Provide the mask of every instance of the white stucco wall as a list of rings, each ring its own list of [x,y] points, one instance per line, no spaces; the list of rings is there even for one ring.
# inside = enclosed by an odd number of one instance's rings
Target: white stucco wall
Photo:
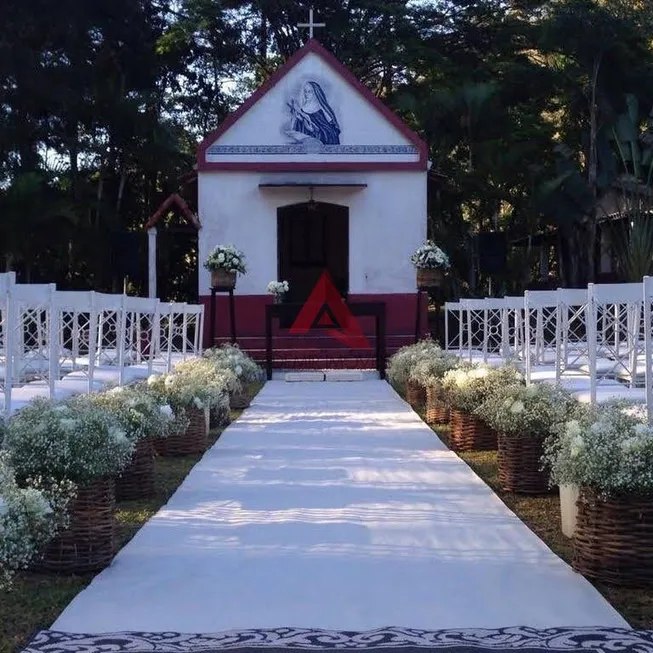
[[[349,260],[350,293],[407,293],[415,291],[415,273],[409,259],[411,254],[426,239],[427,189],[427,172],[395,172],[376,172],[338,173],[333,179],[367,184],[366,188],[357,189],[337,188],[316,188],[314,194],[314,200],[349,206],[350,251]],[[239,277],[236,293],[243,295],[264,295],[268,281],[277,279],[277,207],[310,200],[309,188],[259,188],[259,183],[271,181],[271,174],[244,172],[201,172],[199,176],[199,216],[202,226],[199,235],[199,256],[202,263],[214,245],[231,243],[244,251],[248,261],[248,275]],[[199,281],[199,295],[209,295],[210,274],[201,267]],[[330,175],[321,175],[321,180],[328,180]]]

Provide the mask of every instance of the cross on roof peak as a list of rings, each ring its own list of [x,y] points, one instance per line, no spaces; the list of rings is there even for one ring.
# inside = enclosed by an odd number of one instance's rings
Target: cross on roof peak
[[[326,23],[314,23],[314,10],[312,6],[309,10],[309,23],[301,23],[296,26],[302,28],[309,28],[309,38],[313,39],[314,35],[314,28],[319,27],[326,27]]]

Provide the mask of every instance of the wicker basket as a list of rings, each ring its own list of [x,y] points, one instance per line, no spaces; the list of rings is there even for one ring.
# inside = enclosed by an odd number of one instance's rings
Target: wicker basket
[[[116,481],[116,500],[121,501],[137,500],[152,497],[154,493],[154,439],[149,437],[139,440],[136,444],[131,462]]]
[[[45,549],[42,558],[34,562],[32,566],[34,571],[63,574],[83,573],[101,570],[110,563],[116,553],[115,523],[114,519],[115,501],[115,483],[113,479],[103,479],[79,488],[75,499],[70,506],[70,523],[68,528],[55,537]]]
[[[416,283],[418,289],[424,289],[440,287],[443,285],[444,279],[444,272],[440,269],[422,269],[418,268],[416,272]]]
[[[189,420],[189,424],[186,430],[176,433],[171,434],[167,437],[163,438],[158,438],[155,442],[155,449],[158,454],[165,457],[181,457],[205,452],[208,446],[208,428],[209,420],[208,409],[186,408],[186,415]]]
[[[587,577],[620,586],[653,586],[653,497],[625,497],[602,499],[589,489],[581,488],[578,503],[578,514],[574,540],[573,568]]]
[[[230,408],[233,410],[240,410],[248,408],[250,405],[250,398],[249,393],[245,387],[241,391],[230,394]]]
[[[469,414],[454,408],[450,410],[451,426],[450,440],[452,447],[455,451],[491,451],[497,449],[497,433],[484,422],[475,416]]]
[[[227,427],[230,423],[230,418],[229,411],[230,410],[226,409],[215,408],[210,411],[209,425],[209,429]]]
[[[236,284],[237,272],[229,272],[223,269],[219,269],[211,271],[211,283],[213,288],[234,288]]]
[[[422,407],[426,402],[426,391],[424,387],[416,381],[409,380],[406,386],[406,401],[415,409]]]
[[[521,435],[517,436],[508,436],[500,433],[498,437],[498,476],[501,487],[505,491],[523,494],[545,494],[549,492],[549,472],[541,470],[541,459],[543,455],[544,438],[540,436]]]
[[[435,386],[428,386],[426,389],[426,423],[434,425],[443,425],[449,423],[450,412],[448,407],[444,400],[441,386],[437,385]]]

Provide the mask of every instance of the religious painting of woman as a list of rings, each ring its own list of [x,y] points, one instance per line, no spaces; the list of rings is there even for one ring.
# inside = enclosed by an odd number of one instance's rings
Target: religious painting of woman
[[[299,102],[292,98],[288,106],[291,116],[291,122],[290,129],[286,130],[286,134],[296,142],[303,142],[309,139],[314,139],[325,145],[340,145],[340,126],[336,116],[320,84],[314,81],[307,81],[304,85],[300,94]]]

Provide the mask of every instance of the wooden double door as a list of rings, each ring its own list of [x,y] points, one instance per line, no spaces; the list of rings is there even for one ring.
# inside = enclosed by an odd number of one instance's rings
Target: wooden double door
[[[288,206],[278,209],[278,279],[289,281],[290,289],[285,298],[286,303],[301,304],[305,302],[326,269],[337,288],[345,298],[349,290],[349,211],[347,207],[325,203],[313,202]]]

